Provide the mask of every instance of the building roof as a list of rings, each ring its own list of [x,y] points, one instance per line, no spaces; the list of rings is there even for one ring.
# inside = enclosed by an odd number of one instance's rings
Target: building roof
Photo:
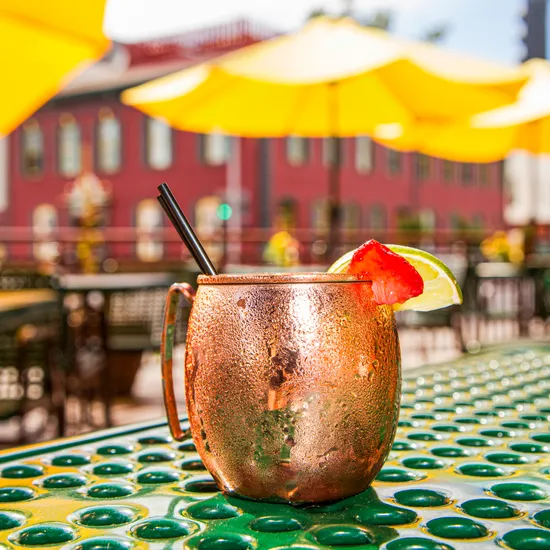
[[[242,47],[274,37],[278,34],[262,25],[243,20],[237,20],[220,25],[189,31],[176,36],[132,44],[113,43],[113,47],[107,56],[92,66],[67,85],[57,97],[69,97],[112,90],[118,90],[134,86],[208,60]]]
[[[103,70],[98,70],[95,66],[85,72],[79,77],[66,86],[63,91],[59,93],[57,97],[69,97],[110,90],[122,89],[136,85],[165,75],[182,69],[193,64],[188,60],[173,60],[156,64],[132,67],[120,70],[115,68]]]

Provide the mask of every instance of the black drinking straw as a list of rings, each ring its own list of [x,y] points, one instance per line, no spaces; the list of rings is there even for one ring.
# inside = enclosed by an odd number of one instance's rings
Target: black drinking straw
[[[157,199],[181,238],[187,247],[204,274],[209,275],[216,275],[218,274],[212,262],[176,200],[169,187],[165,182],[157,187],[160,194]]]

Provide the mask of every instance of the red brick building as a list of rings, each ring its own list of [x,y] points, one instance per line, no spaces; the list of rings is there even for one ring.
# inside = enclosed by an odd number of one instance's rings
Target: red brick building
[[[261,140],[249,139],[236,140],[219,135],[199,135],[173,130],[164,124],[120,103],[119,96],[123,89],[270,36],[268,31],[243,21],[160,41],[131,45],[116,45],[110,56],[72,84],[60,95],[46,105],[8,138],[8,170],[7,207],[0,215],[1,226],[70,226],[71,211],[65,200],[67,185],[79,175],[86,161],[86,150],[90,150],[94,173],[102,180],[107,180],[111,195],[107,222],[114,227],[151,227],[164,222],[153,200],[156,186],[163,181],[169,182],[201,231],[206,233],[219,223],[215,215],[216,205],[224,199],[228,181],[237,178],[240,194],[241,223],[243,227],[273,227],[282,215],[295,227],[321,229],[328,224],[327,195],[331,155],[330,141],[294,138]],[[414,154],[401,154],[373,143],[368,138],[342,139],[341,197],[343,227],[350,229],[380,229],[396,226],[414,216],[426,229],[452,229],[467,226],[491,229],[502,225],[501,163],[486,165],[457,164]],[[153,249],[143,254],[155,257],[162,251]],[[233,197],[233,211],[240,211]],[[18,254],[26,254],[20,246]]]

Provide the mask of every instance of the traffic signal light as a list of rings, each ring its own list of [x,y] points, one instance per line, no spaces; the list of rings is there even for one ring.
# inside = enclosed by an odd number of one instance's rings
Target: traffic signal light
[[[522,39],[524,47],[524,54],[522,57],[522,61],[534,58],[546,58],[546,26],[547,0],[526,0],[527,4],[522,19],[524,26],[524,31]]]
[[[221,203],[217,208],[217,215],[219,219],[223,221],[227,221],[231,218],[232,214],[232,209],[230,205],[226,203]]]

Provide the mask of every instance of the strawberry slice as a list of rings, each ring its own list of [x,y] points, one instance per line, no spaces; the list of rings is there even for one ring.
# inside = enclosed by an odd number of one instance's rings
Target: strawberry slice
[[[369,240],[356,250],[349,265],[347,272],[372,281],[372,288],[375,302],[379,305],[385,304],[390,305],[397,303],[401,304],[412,298],[422,294],[424,287],[423,279],[415,268],[403,257],[393,252],[389,248],[375,240]]]

